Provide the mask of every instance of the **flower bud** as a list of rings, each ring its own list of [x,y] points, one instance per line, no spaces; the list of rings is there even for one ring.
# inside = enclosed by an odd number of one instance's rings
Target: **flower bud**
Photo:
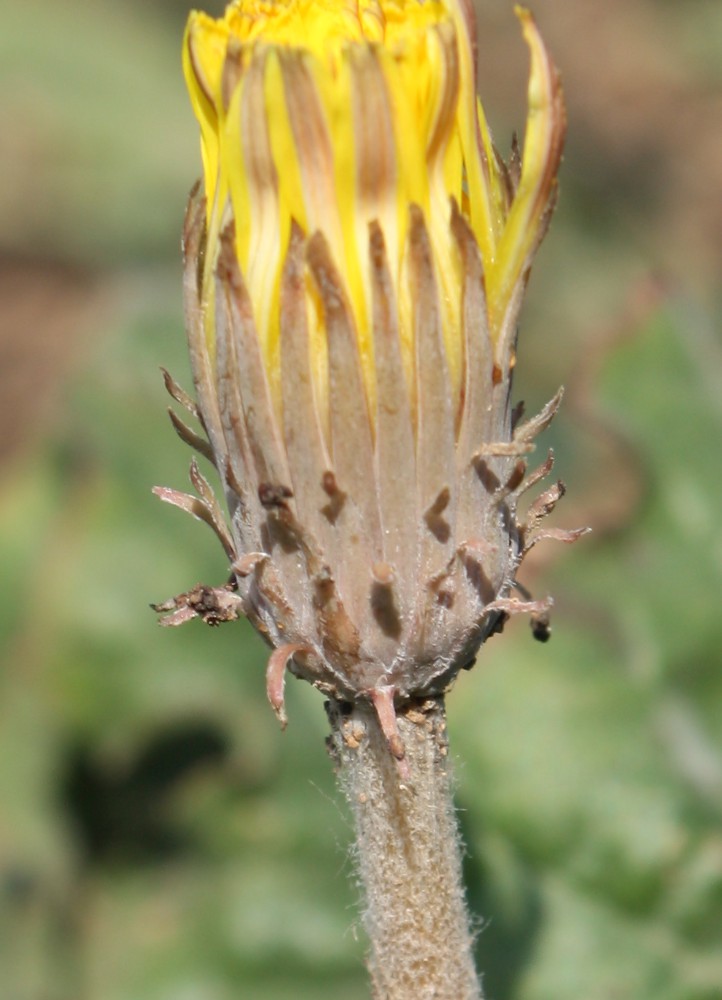
[[[522,556],[541,534],[537,520],[559,499],[549,490],[528,526],[517,522],[517,498],[552,467],[528,476],[523,458],[554,413],[559,397],[535,419],[515,426],[510,400],[518,313],[532,259],[552,214],[565,127],[563,98],[557,73],[528,10],[516,8],[530,52],[529,114],[524,144],[506,165],[494,148],[475,86],[476,43],[470,4],[460,0],[237,0],[218,21],[193,12],[184,41],[184,70],[200,129],[205,193],[191,196],[184,232],[186,323],[200,420],[207,443],[175,419],[177,430],[217,466],[230,515],[230,534],[203,479],[198,500],[168,491],[161,495],[213,523],[231,558],[238,605],[274,649],[268,668],[268,696],[282,719],[285,666],[336,699],[373,701],[393,754],[404,755],[395,733],[394,703],[443,691],[508,612],[545,610],[545,606],[508,597]]]

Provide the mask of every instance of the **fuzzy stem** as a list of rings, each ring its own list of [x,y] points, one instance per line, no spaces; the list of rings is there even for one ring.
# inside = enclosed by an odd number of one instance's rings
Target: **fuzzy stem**
[[[444,700],[438,697],[398,709],[398,727],[405,749],[410,779],[403,780],[370,705],[329,703],[329,716],[332,727],[330,746],[337,763],[340,783],[353,811],[357,840],[357,864],[364,891],[364,921],[371,945],[368,961],[375,1000],[480,1000],[481,992],[473,961],[473,942],[462,882],[460,841],[453,802]]]

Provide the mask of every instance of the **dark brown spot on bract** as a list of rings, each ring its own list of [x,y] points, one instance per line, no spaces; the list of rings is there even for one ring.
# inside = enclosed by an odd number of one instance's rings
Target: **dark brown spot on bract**
[[[525,475],[527,466],[523,460],[519,460],[515,465],[505,484],[505,490],[509,492],[514,492],[521,484]]]
[[[487,460],[483,458],[477,458],[474,462],[474,468],[482,484],[488,493],[492,494],[499,490],[501,485],[500,481],[498,477],[489,466]]]
[[[264,508],[287,508],[287,500],[293,497],[293,491],[285,485],[268,483],[264,482],[259,485],[258,490],[259,500]]]
[[[382,632],[387,636],[394,639],[399,639],[401,632],[401,622],[395,600],[392,586],[378,581],[374,581],[371,588],[371,606],[374,617]]]
[[[451,494],[448,486],[444,486],[437,496],[433,503],[428,507],[423,516],[428,528],[438,541],[444,544],[449,540],[451,531],[449,523],[442,515],[450,503]]]
[[[321,509],[321,511],[331,524],[335,523],[344,505],[346,498],[346,493],[339,488],[335,474],[330,470],[326,470],[323,474],[321,481],[322,488],[329,498],[329,503],[324,505]]]

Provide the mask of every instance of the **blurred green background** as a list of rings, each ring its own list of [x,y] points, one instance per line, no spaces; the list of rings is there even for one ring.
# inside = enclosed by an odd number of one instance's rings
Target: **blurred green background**
[[[148,605],[201,582],[222,583],[228,567],[210,531],[150,496],[155,483],[185,488],[189,455],[168,424],[159,365],[189,385],[180,304],[179,232],[186,194],[199,169],[196,131],[181,80],[179,49],[187,8],[179,1],[4,0],[0,36],[0,574],[0,999],[5,1000],[319,1000],[368,996],[347,813],[334,789],[321,696],[301,684],[288,685],[290,725],[282,735],[264,699],[264,649],[243,625],[160,630]],[[541,545],[523,578],[537,594],[555,593],[554,639],[541,647],[519,620],[485,648],[473,673],[461,677],[449,703],[470,899],[479,921],[479,960],[491,1000],[718,1000],[722,995],[722,544],[720,537],[722,394],[719,275],[722,267],[722,5],[712,0],[537,0],[535,11],[564,75],[571,123],[558,214],[535,269],[523,322],[517,392],[533,411],[566,382],[567,400],[547,439],[570,491],[555,519],[565,527],[591,523],[596,533],[573,549]],[[479,11],[482,95],[501,148],[522,121],[527,57],[508,1],[485,0]]]

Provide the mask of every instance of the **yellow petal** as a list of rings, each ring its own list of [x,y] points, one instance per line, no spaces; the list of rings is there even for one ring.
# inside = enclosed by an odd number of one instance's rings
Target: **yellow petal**
[[[530,262],[530,257],[544,233],[547,210],[556,188],[556,178],[561,158],[566,128],[566,117],[560,78],[530,11],[516,6],[515,11],[521,22],[525,40],[530,49],[531,67],[528,91],[528,115],[523,149],[521,177],[499,245],[495,268],[487,275],[487,288],[492,329],[500,325],[513,288]]]
[[[217,110],[221,76],[228,38],[228,32],[223,22],[194,11],[189,18],[183,42],[183,69],[193,108],[201,128],[201,150],[209,218],[213,211],[219,167],[218,115]]]

